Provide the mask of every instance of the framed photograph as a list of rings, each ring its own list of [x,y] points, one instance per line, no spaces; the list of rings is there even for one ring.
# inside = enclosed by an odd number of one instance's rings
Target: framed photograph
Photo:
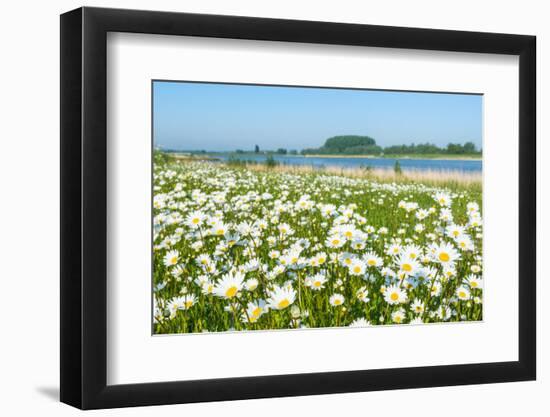
[[[536,372],[535,36],[241,17],[93,8],[82,8],[61,15],[61,402],[86,409],[534,380]]]

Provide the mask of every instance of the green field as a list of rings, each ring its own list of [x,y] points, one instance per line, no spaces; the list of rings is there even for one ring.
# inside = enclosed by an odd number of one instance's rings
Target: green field
[[[318,172],[285,172],[281,170],[254,170],[205,161],[174,160],[156,152],[154,168],[154,330],[156,334],[350,326],[476,321],[482,320],[482,251],[481,186],[462,186],[454,181],[452,188],[412,182],[379,181]]]

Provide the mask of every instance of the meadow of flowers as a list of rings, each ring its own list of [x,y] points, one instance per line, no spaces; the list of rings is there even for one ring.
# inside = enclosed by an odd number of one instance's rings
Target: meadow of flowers
[[[159,334],[378,325],[470,321],[482,320],[483,307],[481,190],[468,187],[437,187],[414,183],[381,182],[313,172],[302,174],[251,170],[210,162],[173,161],[157,153],[154,166],[153,237],[153,311],[154,333]]]

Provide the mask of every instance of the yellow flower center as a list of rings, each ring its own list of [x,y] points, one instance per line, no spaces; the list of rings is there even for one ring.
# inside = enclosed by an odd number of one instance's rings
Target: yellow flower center
[[[367,262],[368,265],[373,266],[377,263],[376,262],[374,259],[369,259]]]
[[[396,323],[400,323],[402,321],[402,317],[398,315],[399,316],[395,316],[394,320]]]
[[[346,265],[350,265],[352,261],[350,258],[346,258],[344,261],[344,262]]]
[[[353,269],[354,273],[360,273],[361,271],[361,267],[359,266],[355,266]]]
[[[473,288],[477,288],[478,285],[477,282],[473,281],[470,283],[470,286]]]
[[[317,288],[321,287],[321,282],[319,281],[315,281],[314,284],[315,287]]]
[[[289,306],[290,303],[288,299],[284,299],[280,301],[277,306],[278,306],[279,309],[283,309]]]
[[[193,301],[190,300],[185,302],[185,306],[186,308],[190,308],[193,304]]]
[[[459,236],[459,232],[458,230],[454,230],[456,231],[452,231],[454,232],[452,233],[454,237],[458,237]]]
[[[198,224],[200,220],[199,218],[193,218],[192,221],[193,224]]]
[[[347,238],[351,238],[353,234],[351,231],[347,231],[346,230],[345,235]]]
[[[238,291],[238,289],[236,286],[232,286],[226,290],[225,295],[227,298],[231,298],[235,296]]]
[[[262,311],[262,308],[260,307],[256,307],[252,312],[252,317],[256,318],[259,317]]]
[[[318,259],[318,263],[321,264],[323,264],[325,262],[325,258],[322,257]]]
[[[335,299],[334,302],[335,305],[339,305],[341,304],[341,300],[339,299]]]
[[[171,258],[170,261],[171,264],[176,264],[177,262],[177,257],[175,256]]]
[[[466,298],[466,293],[464,291],[460,291],[459,293],[459,297],[462,298]]]
[[[407,263],[406,263],[402,265],[402,269],[407,272],[410,272],[412,269],[412,265]]]
[[[333,239],[331,242],[333,246],[334,245],[335,246],[339,244],[341,242],[337,239]]]
[[[394,292],[394,294],[393,292],[390,296],[390,299],[393,301],[397,301],[399,297],[399,295],[398,294]]]
[[[439,257],[440,261],[444,262],[448,262],[450,259],[450,258],[449,254],[445,252],[441,252],[439,255]]]
[[[216,231],[217,235],[223,235],[225,233],[224,229],[219,229]]]

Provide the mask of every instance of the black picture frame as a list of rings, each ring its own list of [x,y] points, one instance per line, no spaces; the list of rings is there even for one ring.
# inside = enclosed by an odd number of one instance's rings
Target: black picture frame
[[[61,15],[61,319],[61,401],[82,409],[89,409],[335,393],[533,380],[536,376],[536,157],[535,129],[536,87],[536,38],[531,36],[274,19],[83,7]],[[519,353],[519,361],[489,363],[265,376],[107,386],[107,267],[107,180],[106,41],[108,32],[122,32],[345,45],[517,55],[519,59]]]

